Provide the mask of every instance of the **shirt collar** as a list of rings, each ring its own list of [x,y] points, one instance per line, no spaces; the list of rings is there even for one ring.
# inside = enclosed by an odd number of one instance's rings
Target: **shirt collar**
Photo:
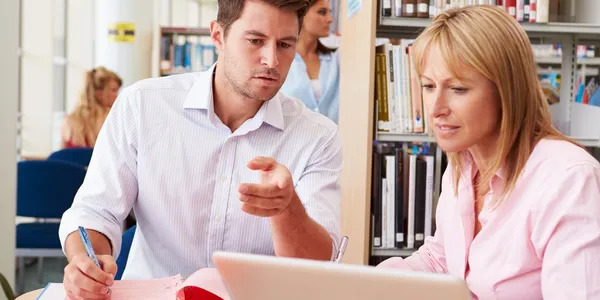
[[[209,106],[212,106],[213,92],[212,94],[213,82],[213,77],[216,65],[215,63],[211,68],[204,72],[200,72],[198,77],[195,81],[192,87],[186,97],[183,103],[183,109],[209,109]]]
[[[323,53],[319,52],[319,59],[322,60],[326,60],[328,61],[332,60],[332,54],[330,53]],[[304,62],[304,61],[300,55],[301,54],[296,53],[294,59],[295,60]]]
[[[188,93],[183,103],[183,109],[199,109],[208,110],[214,114],[213,103],[213,87],[214,73],[216,68],[216,64],[205,72],[201,72]],[[281,130],[285,128],[281,102],[283,96],[279,91],[273,98],[265,102],[254,117],[261,121]]]
[[[464,175],[462,179],[469,180],[471,183],[477,171],[474,161],[472,156],[468,150],[465,151],[461,152],[460,159],[461,157],[462,171]],[[500,167],[496,172],[494,176],[493,181],[498,179],[504,181],[506,180],[505,176],[504,167]]]

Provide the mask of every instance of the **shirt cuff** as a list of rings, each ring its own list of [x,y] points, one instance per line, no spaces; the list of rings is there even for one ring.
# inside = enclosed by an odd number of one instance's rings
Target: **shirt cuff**
[[[78,230],[78,227],[81,226],[89,230],[94,230],[103,234],[107,237],[112,248],[112,256],[116,258],[120,252],[122,237],[121,228],[119,225],[111,223],[100,217],[88,212],[83,208],[78,208],[74,206],[67,210],[63,215],[59,229],[59,237],[63,251],[66,256],[65,248],[66,238],[72,233]]]

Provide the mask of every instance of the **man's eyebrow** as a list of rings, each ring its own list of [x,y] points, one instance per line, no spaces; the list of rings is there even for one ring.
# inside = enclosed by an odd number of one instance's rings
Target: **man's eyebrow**
[[[259,37],[265,38],[269,37],[265,34],[261,32],[254,30],[248,30],[243,32],[246,35],[253,35]],[[297,42],[298,38],[295,36],[287,36],[280,39],[278,40],[292,42]]]
[[[261,37],[267,37],[264,33],[254,30],[248,30],[243,32],[245,33],[243,34],[248,35],[253,35]]]

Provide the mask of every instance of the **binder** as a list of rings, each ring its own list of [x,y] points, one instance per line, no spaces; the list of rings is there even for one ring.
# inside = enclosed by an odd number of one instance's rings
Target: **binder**
[[[395,208],[395,229],[396,233],[395,240],[395,248],[403,248],[405,244],[405,240],[404,235],[405,235],[404,216],[404,202],[403,175],[403,150],[399,147],[395,149],[396,169],[396,188],[395,193],[396,197]]]
[[[373,184],[372,203],[373,225],[373,239],[372,243],[373,247],[382,247],[382,188],[381,184],[382,172],[382,156],[379,152],[377,145],[375,144],[373,154]]]
[[[414,230],[414,247],[418,248],[423,245],[424,241],[425,233],[425,215],[426,211],[425,206],[426,199],[425,198],[426,191],[427,169],[427,164],[425,160],[420,158],[416,160],[415,185],[415,200],[414,223],[415,221]]]

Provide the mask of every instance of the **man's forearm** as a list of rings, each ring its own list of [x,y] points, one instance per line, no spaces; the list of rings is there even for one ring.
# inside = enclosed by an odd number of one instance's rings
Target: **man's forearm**
[[[112,255],[112,250],[111,245],[109,239],[103,234],[99,232],[92,230],[87,230],[89,235],[90,241],[94,249],[95,255]],[[85,252],[85,247],[84,247],[77,231],[75,231],[69,234],[65,242],[65,252],[68,260],[70,261],[73,256],[79,253]]]
[[[279,256],[305,258],[321,260],[327,260],[331,259],[333,242],[329,234],[324,228],[309,217],[299,199],[295,196],[297,198],[293,201],[294,205],[280,215],[270,218],[275,254]]]

